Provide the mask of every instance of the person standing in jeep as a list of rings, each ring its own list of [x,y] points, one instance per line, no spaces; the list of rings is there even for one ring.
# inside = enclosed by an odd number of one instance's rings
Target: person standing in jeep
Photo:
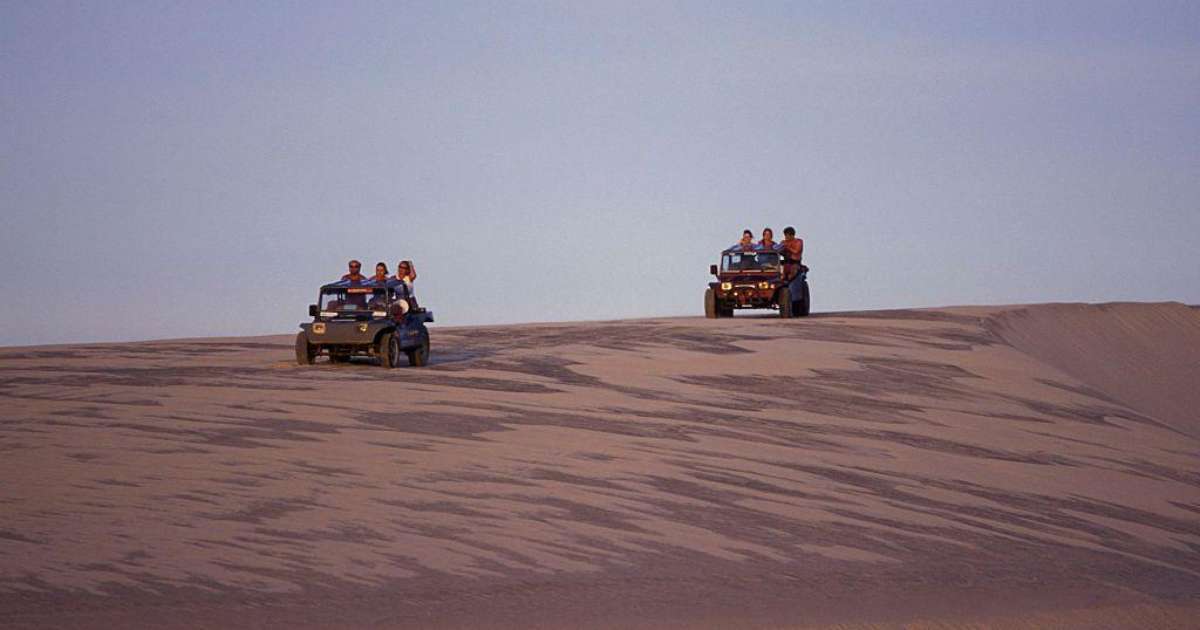
[[[784,231],[784,240],[780,243],[779,248],[783,258],[783,276],[788,285],[789,294],[793,302],[791,311],[794,316],[807,316],[811,309],[809,293],[806,278],[807,267],[803,265],[802,261],[804,245],[803,240],[795,236],[795,228],[789,225]]]
[[[409,303],[412,308],[419,308],[415,297],[414,284],[416,277],[415,266],[413,262],[409,260],[401,260],[397,265],[397,271],[395,277],[391,279],[404,285],[406,289],[405,293],[407,294]]]
[[[388,270],[387,265],[383,262],[378,262],[375,267],[375,274],[369,279],[374,283],[382,285],[387,283],[389,280]]]
[[[361,262],[357,260],[350,260],[348,263],[348,269],[349,273],[343,275],[341,279],[350,281],[353,283],[361,283],[366,280],[366,277],[361,274]]]
[[[736,244],[726,250],[754,251],[756,246],[753,237],[753,232],[746,228],[743,232],[741,240]]]
[[[764,251],[777,251],[779,246],[773,239],[773,230],[769,227],[765,227],[762,232],[762,240],[757,243],[757,249]]]
[[[795,236],[795,228],[790,226],[784,229],[784,239],[780,245],[780,250],[783,254],[784,260],[784,268],[785,278],[790,280],[799,270],[800,265],[802,261],[803,249],[803,240]]]

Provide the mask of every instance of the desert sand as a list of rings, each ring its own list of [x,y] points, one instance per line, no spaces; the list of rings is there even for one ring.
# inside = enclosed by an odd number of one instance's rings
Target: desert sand
[[[1200,605],[1200,309],[1170,303],[972,307],[823,314],[787,322],[772,317],[698,318],[433,329],[432,366],[386,370],[370,364],[295,366],[290,336],[0,349],[0,627],[561,628],[1196,627]]]

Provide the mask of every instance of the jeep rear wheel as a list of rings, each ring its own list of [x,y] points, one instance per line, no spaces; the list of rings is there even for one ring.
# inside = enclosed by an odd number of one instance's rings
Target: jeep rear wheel
[[[316,356],[319,351],[319,347],[308,342],[307,335],[303,332],[297,334],[295,345],[296,358],[299,365],[311,365],[314,363]]]
[[[416,367],[423,367],[428,364],[430,349],[430,340],[427,332],[423,332],[421,336],[421,344],[416,348],[407,352],[410,365]]]
[[[800,300],[795,304],[799,305],[794,310],[794,316],[801,317],[805,317],[809,315],[811,310],[811,306],[809,288],[807,281],[802,282],[801,296]]]
[[[705,302],[704,306],[705,310],[705,317],[710,319],[720,317],[721,315],[721,310],[717,303],[715,293],[711,287],[705,291]]]
[[[334,351],[330,350],[330,361],[334,363],[348,363],[351,359],[351,353],[344,351]]]
[[[792,317],[792,310],[793,304],[791,298],[790,290],[785,287],[779,290],[777,301],[779,312],[781,318],[787,319]]]

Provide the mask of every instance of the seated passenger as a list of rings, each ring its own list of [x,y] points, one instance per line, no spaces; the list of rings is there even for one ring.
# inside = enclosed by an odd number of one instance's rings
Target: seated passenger
[[[415,268],[412,262],[408,260],[403,260],[398,263],[397,270],[396,279],[405,282],[409,287],[411,289],[416,278]]]
[[[348,263],[348,267],[349,273],[343,275],[341,279],[350,281],[352,283],[361,283],[366,280],[366,277],[361,274],[361,263],[357,260],[350,260]]]
[[[755,244],[753,240],[753,234],[751,230],[745,229],[743,232],[741,240],[736,244],[727,249],[726,251],[753,251],[755,248]]]
[[[389,307],[387,290],[378,290],[372,293],[371,298],[367,305],[367,309],[373,311],[385,311]],[[375,276],[370,279],[373,283],[385,284],[391,280],[385,277],[383,282],[379,282]],[[377,271],[379,266],[377,264]]]
[[[375,274],[370,279],[370,281],[379,284],[386,284],[389,278],[387,265],[383,262],[378,262],[375,267]]]
[[[773,231],[770,227],[763,228],[763,239],[757,243],[757,249],[765,251],[776,251],[779,246],[773,239]]]
[[[397,266],[397,272],[394,280],[404,285],[404,292],[407,296],[406,299],[413,310],[419,308],[416,301],[414,290],[414,284],[416,277],[415,267],[411,260],[401,260]]]
[[[357,293],[348,293],[344,302],[349,306],[353,306],[355,310],[365,310],[367,307],[367,293],[355,292]]]

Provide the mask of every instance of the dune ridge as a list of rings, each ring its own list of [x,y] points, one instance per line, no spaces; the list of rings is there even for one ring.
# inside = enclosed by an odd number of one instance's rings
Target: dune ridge
[[[1200,320],[1196,316],[1196,308],[1177,303],[1150,304],[1128,303],[1104,304],[1053,304],[1007,311],[993,318],[995,330],[1005,342],[1037,359],[1062,371],[1121,402],[1154,416],[1192,437],[1200,437]]]
[[[1200,311],[1177,303],[968,307],[825,314],[802,320],[688,318],[468,328],[435,328],[433,366],[389,371],[365,364],[294,366],[290,336],[0,349],[0,474],[0,625],[7,627],[217,626],[376,627],[881,627],[913,622],[918,627],[990,626],[1185,627],[1200,604],[1200,446],[1195,432]]]

